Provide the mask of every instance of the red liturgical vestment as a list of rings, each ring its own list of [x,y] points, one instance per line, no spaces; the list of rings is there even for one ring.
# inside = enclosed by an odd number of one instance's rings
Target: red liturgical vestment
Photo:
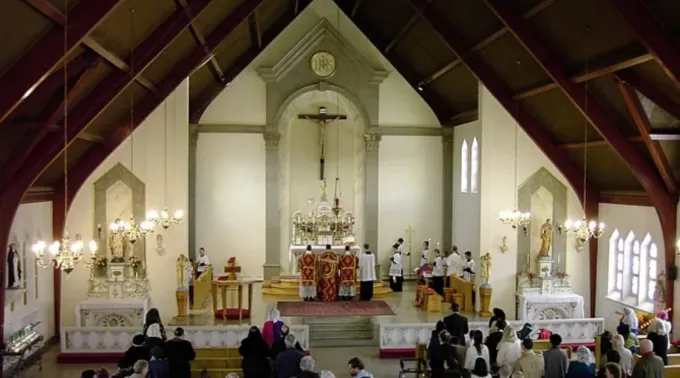
[[[320,269],[318,289],[318,296],[320,300],[325,302],[334,301],[337,299],[338,291],[338,261],[336,255],[331,251],[325,251],[320,257],[319,261]]]
[[[300,283],[303,285],[316,285],[317,280],[316,269],[316,256],[312,253],[304,253],[300,258]]]
[[[340,274],[340,285],[354,285],[356,281],[356,268],[357,264],[356,262],[357,258],[351,254],[344,254],[339,258]]]

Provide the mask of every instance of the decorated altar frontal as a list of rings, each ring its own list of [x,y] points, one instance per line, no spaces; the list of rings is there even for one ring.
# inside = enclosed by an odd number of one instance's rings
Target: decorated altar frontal
[[[292,275],[299,276],[300,272],[298,270],[298,258],[306,251],[307,245],[291,245],[289,248],[289,272],[292,272]],[[312,251],[315,255],[319,255],[327,251],[326,245],[312,245]],[[341,255],[345,250],[345,245],[331,245],[331,250],[338,255]],[[356,257],[361,250],[357,245],[350,246],[350,250]]]
[[[584,301],[581,295],[571,294],[554,294],[550,295],[532,294],[518,296],[518,317],[520,320],[533,322],[539,320],[562,319],[579,319],[584,317]]]

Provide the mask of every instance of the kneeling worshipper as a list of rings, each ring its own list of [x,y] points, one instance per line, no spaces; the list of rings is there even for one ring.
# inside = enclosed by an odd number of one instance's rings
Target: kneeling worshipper
[[[402,277],[403,268],[401,259],[401,255],[398,249],[398,245],[394,244],[392,248],[393,254],[391,258],[391,263],[389,272],[390,278],[390,288],[395,292],[402,292],[402,288],[403,276]]]
[[[359,270],[360,292],[360,300],[365,301],[370,301],[373,296],[374,281],[376,281],[375,262],[375,255],[373,255],[369,248],[369,244],[364,244],[364,253],[359,256]]]
[[[353,299],[356,294],[355,291],[357,261],[357,257],[351,253],[349,245],[346,245],[344,254],[339,259],[340,278],[339,297],[343,300],[349,301]]]
[[[316,270],[317,264],[316,257],[312,251],[311,245],[307,245],[305,253],[300,256],[299,261],[300,283],[299,296],[305,301],[312,301],[316,298],[317,292],[317,274]]]
[[[272,308],[269,312],[266,320],[263,326],[262,331],[262,335],[267,344],[271,348],[273,344],[282,338],[281,329],[284,323],[280,318],[280,312],[277,308]]]
[[[335,253],[331,249],[331,245],[326,245],[326,250],[320,257],[320,270],[318,278],[318,296],[321,301],[326,302],[332,302],[337,300],[338,294],[338,259]]]

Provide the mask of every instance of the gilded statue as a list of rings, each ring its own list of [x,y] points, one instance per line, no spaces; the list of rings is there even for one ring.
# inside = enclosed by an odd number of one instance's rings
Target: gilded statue
[[[550,219],[547,219],[545,223],[540,227],[541,246],[538,255],[540,257],[549,257],[551,248],[554,229]]]
[[[487,253],[481,256],[480,259],[481,274],[482,280],[484,285],[488,285],[489,280],[490,276],[490,270],[492,263],[492,259],[490,253],[487,252]]]
[[[111,234],[109,237],[109,247],[112,258],[111,261],[113,263],[124,263],[125,259],[126,241],[124,236],[117,234]]]
[[[177,285],[178,289],[183,289],[188,290],[190,284],[193,268],[192,263],[185,255],[181,254],[177,259]]]

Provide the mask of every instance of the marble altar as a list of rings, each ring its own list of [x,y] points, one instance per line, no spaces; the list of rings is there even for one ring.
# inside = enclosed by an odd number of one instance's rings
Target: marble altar
[[[306,245],[291,245],[289,248],[289,271],[293,275],[297,275],[299,274],[297,265],[298,257],[306,251]],[[322,253],[326,251],[326,245],[312,245],[312,252],[317,255]],[[345,249],[345,245],[332,245],[330,249],[338,255],[344,253]],[[350,247],[351,252],[356,255],[361,252],[361,248],[355,244]]]
[[[144,317],[149,308],[149,299],[120,299],[115,301],[98,299],[89,299],[79,303],[76,307],[75,312],[77,326],[82,327],[141,327],[144,323]]]

